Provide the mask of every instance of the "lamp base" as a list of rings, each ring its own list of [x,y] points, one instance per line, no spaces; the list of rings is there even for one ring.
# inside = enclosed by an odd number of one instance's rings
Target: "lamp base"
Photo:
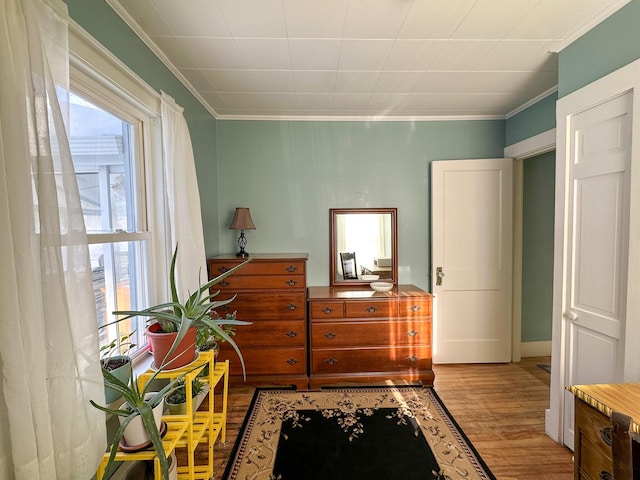
[[[249,256],[249,253],[243,250],[241,250],[235,255],[238,257],[240,257],[245,258]]]

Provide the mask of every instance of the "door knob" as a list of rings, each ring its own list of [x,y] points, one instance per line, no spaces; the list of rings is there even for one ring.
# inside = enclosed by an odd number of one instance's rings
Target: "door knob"
[[[567,319],[573,322],[577,321],[579,317],[578,314],[573,311],[569,311],[566,315]]]
[[[441,286],[442,284],[442,279],[445,275],[442,267],[437,267],[436,270],[436,286]]]

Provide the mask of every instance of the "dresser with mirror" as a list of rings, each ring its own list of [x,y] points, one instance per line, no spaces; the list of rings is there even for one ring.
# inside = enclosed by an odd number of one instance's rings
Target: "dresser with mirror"
[[[309,330],[309,388],[314,389],[327,385],[354,383],[371,385],[391,381],[395,383],[419,383],[432,387],[434,378],[432,367],[432,295],[416,286],[398,284],[397,221],[397,210],[393,208],[364,209],[330,209],[330,287],[310,286],[307,290]],[[390,290],[382,292],[371,289],[371,282],[388,282]]]

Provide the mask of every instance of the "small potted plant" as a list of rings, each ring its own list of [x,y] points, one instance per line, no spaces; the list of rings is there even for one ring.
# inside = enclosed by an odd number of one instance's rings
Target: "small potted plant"
[[[198,351],[207,351],[214,350],[214,356],[217,356],[219,347],[218,343],[227,341],[218,332],[207,325],[203,324],[198,327],[196,334],[196,347]],[[220,325],[228,337],[236,336],[235,324],[229,323]],[[235,310],[234,312],[225,314],[224,320],[231,321],[235,321],[237,312]],[[221,318],[216,310],[209,312],[212,319],[217,322],[221,320]]]
[[[177,245],[171,262],[169,283],[170,281],[171,301],[137,311],[114,311],[115,315],[124,315],[119,321],[136,316],[150,317],[151,322],[147,328],[146,334],[151,343],[154,357],[154,364],[157,369],[177,368],[187,365],[196,358],[196,333],[199,326],[206,326],[230,344],[238,354],[244,374],[245,370],[243,357],[238,347],[231,337],[225,330],[224,325],[248,325],[252,323],[233,319],[213,318],[210,314],[213,310],[229,303],[235,299],[235,295],[229,299],[217,301],[212,301],[220,292],[210,293],[210,289],[221,280],[234,273],[253,259],[252,255],[245,261],[216,277],[201,285],[183,301],[179,299],[176,286],[175,275],[175,267],[178,250]]]
[[[114,339],[109,344],[105,345],[100,348],[100,358],[101,367],[103,372],[108,371],[126,384],[129,382],[131,371],[131,357],[127,354],[135,345],[130,341],[135,332],[135,330],[130,333],[122,335],[118,343],[118,339]],[[105,400],[108,405],[118,400],[121,396],[117,391],[109,387],[105,383]],[[118,356],[113,354],[118,352]]]
[[[187,411],[186,407],[187,403],[187,392],[186,383],[184,378],[177,382],[173,389],[169,391],[165,397],[165,402],[171,415],[186,415]],[[204,383],[197,377],[192,380],[191,392],[194,403],[195,402],[196,397],[204,391]],[[194,411],[191,413],[195,414],[196,405],[194,404],[193,407]]]
[[[161,419],[164,397],[183,376],[178,376],[157,392],[150,390],[150,386],[160,371],[155,371],[140,390],[137,379],[130,373],[130,380],[125,383],[108,371],[103,371],[105,385],[119,392],[124,398],[125,402],[117,409],[99,405],[91,399],[90,402],[94,407],[105,412],[119,417],[120,425],[114,437],[103,479],[110,479],[117,467],[115,463],[115,456],[123,439],[126,444],[131,446],[138,445],[145,441],[153,443],[161,468],[163,480],[169,480],[169,466],[167,456],[163,446],[161,435]],[[131,431],[137,428],[143,431],[136,431]],[[131,371],[131,363],[129,363],[129,367]]]

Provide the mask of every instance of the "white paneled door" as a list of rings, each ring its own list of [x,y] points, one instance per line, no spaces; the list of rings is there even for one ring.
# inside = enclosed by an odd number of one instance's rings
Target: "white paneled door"
[[[458,363],[507,362],[511,361],[512,295],[512,241],[513,159],[482,159],[478,160],[437,161],[432,163],[432,288],[435,295],[434,338],[433,363]]]
[[[563,316],[565,325],[565,385],[622,382],[622,361],[624,333],[629,226],[629,195],[632,94],[628,93],[588,109],[571,117],[568,128],[568,213],[565,295]],[[572,395],[565,391],[564,442],[573,449],[574,405]]]

